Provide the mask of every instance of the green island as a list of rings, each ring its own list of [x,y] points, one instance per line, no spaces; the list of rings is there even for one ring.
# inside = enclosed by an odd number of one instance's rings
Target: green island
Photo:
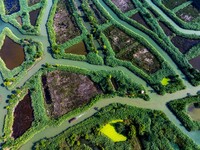
[[[200,0],[194,0],[60,0],[0,0],[0,7],[0,129],[0,149],[5,150],[128,150],[200,150],[200,43]]]

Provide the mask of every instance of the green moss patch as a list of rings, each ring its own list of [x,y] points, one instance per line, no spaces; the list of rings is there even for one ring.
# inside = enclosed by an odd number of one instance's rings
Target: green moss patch
[[[168,78],[163,78],[161,82],[162,85],[165,86],[169,84],[170,79]]]

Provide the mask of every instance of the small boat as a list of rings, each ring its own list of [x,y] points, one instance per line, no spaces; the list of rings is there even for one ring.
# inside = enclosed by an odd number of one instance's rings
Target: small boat
[[[70,121],[67,122],[71,123],[76,120],[77,120],[76,117],[74,117],[68,120]]]

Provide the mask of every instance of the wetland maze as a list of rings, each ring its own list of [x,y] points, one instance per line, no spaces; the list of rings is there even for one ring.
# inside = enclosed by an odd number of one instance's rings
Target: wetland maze
[[[65,149],[88,150],[110,150],[114,149],[121,150],[200,150],[200,2],[195,0],[62,0],[1,0],[0,5],[0,70],[1,74],[0,81],[0,149],[11,150],[57,150]]]

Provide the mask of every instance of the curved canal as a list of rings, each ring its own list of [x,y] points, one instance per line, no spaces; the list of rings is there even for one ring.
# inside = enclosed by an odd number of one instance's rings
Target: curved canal
[[[143,108],[162,110],[175,125],[181,129],[183,133],[187,135],[191,138],[198,144],[200,144],[200,138],[199,140],[200,131],[194,132],[188,132],[181,124],[166,106],[166,103],[171,100],[184,97],[190,92],[194,96],[199,89],[200,91],[200,86],[196,87],[191,86],[184,78],[184,75],[178,70],[176,65],[166,53],[147,35],[141,31],[131,26],[127,23],[118,18],[116,14],[101,0],[98,0],[99,4],[109,13],[111,19],[114,19],[118,23],[122,25],[127,28],[129,28],[130,32],[133,32],[142,36],[150,43],[155,47],[164,58],[176,72],[176,73],[182,77],[187,88],[184,90],[177,92],[173,94],[167,94],[163,96],[160,96],[154,93],[148,93],[152,101],[146,101],[139,99],[134,99],[117,97],[108,99],[103,99],[95,103],[93,107],[97,107],[101,108],[112,103],[119,103],[126,104]],[[46,63],[55,64],[59,64],[79,67],[88,69],[93,70],[121,70],[126,74],[132,79],[143,85],[147,91],[152,89],[147,85],[145,81],[140,78],[132,73],[127,69],[123,67],[116,67],[114,68],[106,66],[99,66],[93,65],[83,62],[61,59],[53,59],[47,48],[50,46],[46,29],[46,24],[50,10],[52,5],[52,1],[49,1],[45,10],[41,27],[41,36],[30,36],[22,35],[16,28],[11,25],[0,20],[0,31],[6,27],[10,28],[14,34],[21,38],[31,38],[35,40],[35,41],[39,41],[43,43],[44,55],[42,59],[29,70],[24,78],[20,82],[19,86],[21,86],[33,75],[40,69],[42,65]],[[48,127],[44,130],[34,136],[31,140],[21,147],[22,150],[27,150],[31,148],[35,142],[45,137],[51,137],[56,135],[65,130],[71,126],[93,115],[96,111],[92,108],[91,108],[84,112],[84,115],[79,118],[75,123],[69,124],[68,121],[63,122],[59,127]],[[0,89],[0,119],[1,117],[0,124],[0,128],[3,129],[4,118],[6,114],[6,110],[3,108],[7,105],[6,101],[8,96],[12,93],[1,86]],[[0,80],[1,84],[3,82],[1,76]],[[1,129],[0,134],[1,136],[3,133]]]

